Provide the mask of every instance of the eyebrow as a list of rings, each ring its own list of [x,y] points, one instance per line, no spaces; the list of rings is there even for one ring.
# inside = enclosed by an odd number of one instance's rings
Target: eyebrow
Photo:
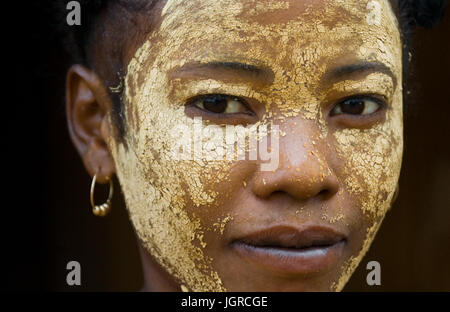
[[[258,73],[262,70],[259,67],[252,65],[244,63],[236,62],[219,62],[215,61],[217,62],[210,62],[206,64],[205,65],[209,67],[216,67],[229,68],[235,70],[239,70],[257,73]]]
[[[218,73],[222,73],[226,75],[215,79],[235,81],[236,77],[232,79],[227,79],[226,74],[238,75],[239,79],[243,79],[255,82],[258,82],[264,85],[269,85],[273,83],[274,79],[274,73],[269,67],[251,65],[246,63],[238,62],[232,62],[212,61],[207,63],[195,62],[189,63],[173,69],[169,71],[169,78],[196,78],[201,77],[210,78]]]
[[[223,73],[230,72],[239,75],[238,77],[242,79],[247,79],[254,82],[256,80],[265,85],[271,85],[274,80],[274,73],[270,68],[266,67],[252,65],[240,62],[232,62],[212,61],[207,63],[195,62],[191,62],[175,68],[169,71],[169,76],[171,79],[176,78],[196,78],[200,77],[209,78],[218,72],[222,71]],[[366,76],[372,73],[380,72],[386,74],[393,80],[394,88],[397,86],[397,79],[391,68],[382,62],[374,61],[363,61],[356,63],[342,66],[326,71],[320,82],[333,82],[354,76],[362,75]],[[228,79],[234,83],[235,79]],[[223,78],[218,80],[228,80]]]
[[[381,62],[375,61],[371,62],[363,61],[358,63],[350,64],[335,68],[330,70],[325,73],[322,80],[326,80],[332,82],[341,80],[345,78],[350,78],[356,75],[364,75],[366,76],[372,73],[380,72],[390,76],[394,84],[394,89],[397,85],[397,78],[389,66]]]

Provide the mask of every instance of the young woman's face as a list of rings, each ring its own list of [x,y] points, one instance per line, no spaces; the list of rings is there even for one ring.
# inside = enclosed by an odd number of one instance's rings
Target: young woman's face
[[[124,96],[126,130],[125,145],[111,138],[109,143],[132,222],[143,246],[169,274],[175,277],[183,290],[204,291],[280,291],[341,290],[369,247],[392,201],[400,171],[403,145],[402,104],[402,46],[396,18],[388,1],[274,0],[168,0],[163,6],[160,22],[137,50],[127,67]],[[231,159],[219,158],[221,150],[239,146],[239,139],[257,133],[260,143],[266,139],[271,159],[251,158],[247,142],[244,157]],[[243,126],[234,137],[221,139],[221,132],[239,129],[238,124]],[[214,129],[216,137],[208,136],[208,129]],[[175,151],[182,149],[184,157],[177,157]],[[261,131],[267,125],[268,132]]]

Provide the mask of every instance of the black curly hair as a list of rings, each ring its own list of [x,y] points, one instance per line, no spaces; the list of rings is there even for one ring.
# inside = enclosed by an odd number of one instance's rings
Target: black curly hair
[[[75,27],[68,26],[65,19],[67,12],[66,6],[69,0],[59,0],[54,3],[53,9],[55,12],[56,22],[59,26],[58,29],[65,46],[72,58],[73,62],[83,64],[91,67],[88,49],[94,30],[98,24],[99,17],[104,10],[110,5],[119,4],[132,10],[138,11],[144,9],[150,10],[159,0],[136,1],[116,0],[79,0],[82,10],[81,19],[82,17],[81,26]],[[408,70],[408,60],[411,47],[412,30],[417,26],[427,28],[433,28],[442,20],[447,4],[447,0],[390,0],[397,14],[401,29],[403,44],[403,68],[405,76]],[[119,139],[122,138],[125,131],[122,102],[120,94],[110,94],[113,101],[113,107],[112,116],[118,131]]]

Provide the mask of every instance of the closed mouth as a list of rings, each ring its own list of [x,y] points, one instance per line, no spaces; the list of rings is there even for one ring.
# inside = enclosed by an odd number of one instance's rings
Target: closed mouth
[[[297,274],[303,274],[324,271],[336,264],[338,260],[342,255],[343,249],[347,241],[346,236],[330,228],[318,226],[310,227],[300,230],[292,227],[278,226],[255,232],[233,241],[231,245],[237,254],[249,262],[280,273]]]

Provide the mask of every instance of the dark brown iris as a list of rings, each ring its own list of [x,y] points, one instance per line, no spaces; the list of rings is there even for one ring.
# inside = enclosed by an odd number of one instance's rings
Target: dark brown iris
[[[346,114],[350,114],[359,115],[363,113],[365,106],[365,101],[361,99],[348,99],[340,104],[342,113]]]
[[[227,97],[226,97],[222,95],[213,95],[211,96],[206,97],[202,100],[203,104],[203,107],[207,110],[216,113],[224,113],[227,107]]]

